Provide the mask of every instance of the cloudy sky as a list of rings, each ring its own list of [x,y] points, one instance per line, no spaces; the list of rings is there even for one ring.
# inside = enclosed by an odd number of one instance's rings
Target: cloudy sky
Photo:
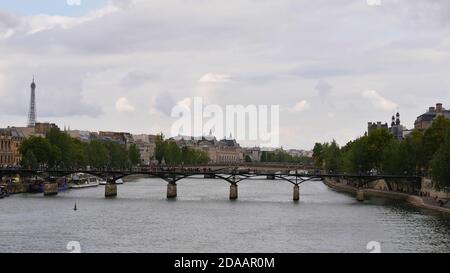
[[[26,125],[30,80],[36,76],[38,120],[55,122],[62,127],[69,124],[72,129],[101,130],[119,130],[141,133],[169,132],[175,119],[169,115],[175,103],[187,104],[196,96],[202,96],[206,103],[222,105],[280,105],[280,144],[287,148],[311,148],[315,142],[335,139],[342,144],[363,134],[369,121],[387,121],[399,109],[404,125],[412,128],[415,118],[431,105],[441,102],[450,109],[450,0],[381,0],[381,5],[368,5],[367,0],[194,0],[38,0],[0,0],[0,127]]]

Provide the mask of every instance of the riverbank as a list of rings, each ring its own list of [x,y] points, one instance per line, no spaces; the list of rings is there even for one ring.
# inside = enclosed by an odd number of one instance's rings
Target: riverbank
[[[372,189],[362,189],[365,196],[369,196],[387,198],[405,201],[412,205],[417,207],[446,213],[450,215],[450,208],[448,203],[446,206],[441,207],[433,198],[427,197],[422,197],[405,193],[387,191]],[[324,179],[323,181],[325,185],[336,191],[345,192],[349,193],[356,194],[358,188],[336,182],[331,179]]]

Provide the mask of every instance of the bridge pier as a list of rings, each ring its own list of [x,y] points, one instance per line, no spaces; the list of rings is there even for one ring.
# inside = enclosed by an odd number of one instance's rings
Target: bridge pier
[[[58,195],[58,183],[45,182],[44,185],[44,196]]]
[[[294,185],[293,192],[293,201],[299,201],[300,199],[300,192],[299,185]]]
[[[364,201],[364,191],[360,189],[358,189],[356,193],[356,197],[357,201],[361,201],[360,202]]]
[[[230,186],[230,190],[229,199],[232,200],[236,200],[238,197],[238,185],[236,183],[232,183]]]
[[[214,174],[204,174],[204,178],[207,179],[215,179],[216,178]]]
[[[178,184],[174,183],[169,182],[167,186],[167,198],[169,199],[178,197],[177,196],[177,185]]]
[[[106,198],[111,197],[116,197],[117,195],[117,184],[113,183],[107,183],[105,186],[105,196]]]
[[[275,180],[275,175],[267,175],[266,178],[268,180]]]

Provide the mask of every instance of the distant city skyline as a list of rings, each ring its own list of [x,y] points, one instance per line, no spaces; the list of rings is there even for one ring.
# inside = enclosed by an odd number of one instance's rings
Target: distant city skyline
[[[97,131],[126,131],[134,134],[162,132],[168,136],[174,119],[169,116],[173,105],[186,103],[195,96],[202,96],[206,103],[222,105],[237,104],[280,105],[280,144],[285,148],[311,149],[315,143],[336,140],[341,145],[365,133],[369,121],[390,122],[391,116],[400,110],[403,126],[413,129],[415,119],[438,102],[450,105],[450,80],[447,75],[450,62],[450,21],[447,15],[450,11],[450,3],[446,1],[383,1],[380,6],[368,5],[366,0],[324,1],[226,1],[188,2],[179,0],[133,1],[81,1],[81,5],[68,5],[65,0],[28,5],[23,1],[0,1],[0,50],[3,54],[0,63],[0,127],[25,126],[29,103],[29,83],[34,74],[38,87],[36,95],[39,122],[51,122],[74,129]]]

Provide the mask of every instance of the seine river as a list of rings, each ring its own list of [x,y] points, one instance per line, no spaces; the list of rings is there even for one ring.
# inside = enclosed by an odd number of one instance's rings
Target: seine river
[[[441,214],[415,208],[402,202],[382,199],[371,199],[359,204],[353,196],[332,191],[320,182],[309,182],[301,185],[301,201],[297,203],[292,202],[292,185],[286,182],[260,180],[244,181],[239,186],[239,201],[228,201],[229,184],[221,180],[188,179],[178,182],[178,199],[173,201],[166,200],[166,183],[157,179],[142,179],[118,186],[118,198],[104,199],[104,186],[68,191],[53,197],[45,197],[41,194],[24,194],[11,196],[0,200],[0,252],[69,252],[66,247],[69,241],[80,242],[81,252],[294,252],[369,252],[366,248],[369,241],[380,242],[382,252],[450,252],[450,217]],[[72,210],[76,201],[78,210]]]

